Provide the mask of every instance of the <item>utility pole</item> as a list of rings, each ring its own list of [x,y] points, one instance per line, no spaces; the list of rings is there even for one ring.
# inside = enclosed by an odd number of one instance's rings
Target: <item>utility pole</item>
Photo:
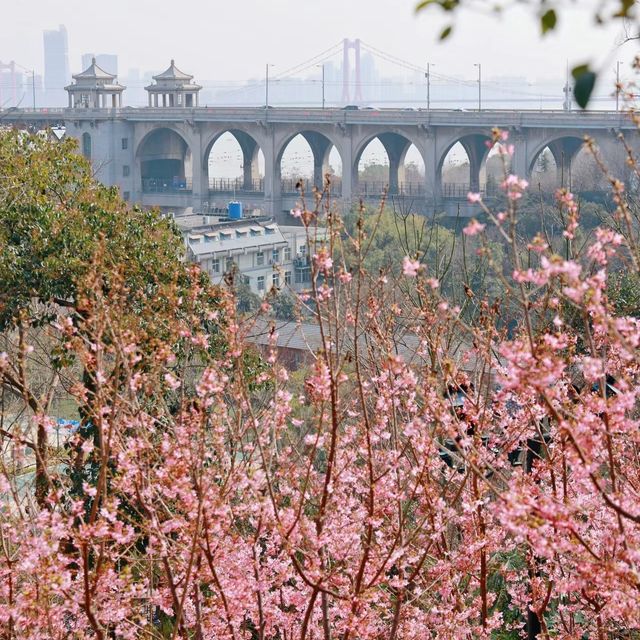
[[[35,80],[35,70],[32,69],[31,74],[32,72],[32,91],[33,109],[35,112],[36,106],[36,101]]]
[[[569,82],[569,69],[568,62],[567,60],[566,71],[566,77],[564,91],[565,96],[563,106],[564,111],[571,111],[571,88]]]
[[[482,111],[482,72],[481,74],[482,67],[481,63],[475,63],[474,66],[478,68],[478,111]]]
[[[433,64],[427,61],[426,66],[427,70],[425,74],[425,76],[427,83],[427,111],[430,111],[430,68]]]
[[[276,65],[267,63],[265,66],[265,109],[269,109],[269,68]]]
[[[324,63],[320,65],[315,65],[320,68],[321,68],[322,72],[322,108],[324,111],[325,105],[325,65]]]
[[[620,66],[621,62],[617,60],[616,65],[616,111],[619,111],[619,106],[620,86]]]
[[[270,64],[266,63],[265,68],[265,109],[268,109],[269,103],[269,68]]]

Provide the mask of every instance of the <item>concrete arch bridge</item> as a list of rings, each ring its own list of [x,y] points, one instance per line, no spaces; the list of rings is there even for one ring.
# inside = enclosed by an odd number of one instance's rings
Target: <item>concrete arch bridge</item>
[[[329,157],[339,157],[341,172],[332,179],[333,193],[345,206],[360,199],[377,200],[386,185],[391,198],[403,201],[413,210],[426,214],[473,215],[475,208],[466,201],[467,191],[491,191],[485,177],[491,129],[497,126],[509,132],[509,143],[516,145],[510,170],[520,176],[532,177],[542,154],[555,162],[557,185],[570,186],[571,166],[580,150],[585,134],[594,139],[602,158],[618,176],[625,166],[625,152],[618,139],[620,132],[634,149],[640,148],[637,129],[626,115],[618,112],[416,110],[412,109],[194,108],[148,108],[9,110],[0,115],[4,124],[32,127],[58,126],[79,140],[79,149],[92,160],[98,177],[106,184],[118,186],[126,199],[147,206],[154,205],[178,211],[191,206],[197,212],[221,206],[234,197],[275,217],[290,209],[298,198],[293,180],[283,175],[282,159],[292,141],[301,136],[310,150],[313,161],[313,173],[304,182],[307,190],[322,184],[324,175],[329,169]],[[209,159],[214,145],[225,134],[232,135],[240,149],[242,162],[237,179],[223,179],[211,174]],[[388,178],[381,181],[365,180],[359,170],[365,149],[375,139],[387,155]],[[466,155],[464,179],[449,183],[445,178],[445,161],[454,147]],[[407,175],[407,155],[410,149],[424,167],[424,173]]]

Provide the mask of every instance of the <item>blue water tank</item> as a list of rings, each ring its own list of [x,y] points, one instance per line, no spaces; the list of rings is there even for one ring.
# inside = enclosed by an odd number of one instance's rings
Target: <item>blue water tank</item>
[[[243,207],[241,202],[233,201],[228,203],[228,217],[234,220],[241,219],[243,215]]]

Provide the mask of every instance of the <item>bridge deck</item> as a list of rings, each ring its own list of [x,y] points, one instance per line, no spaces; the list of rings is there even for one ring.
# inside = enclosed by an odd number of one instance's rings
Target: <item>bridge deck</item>
[[[298,123],[343,125],[374,124],[403,126],[446,126],[490,128],[494,126],[537,128],[544,127],[586,129],[634,129],[635,125],[626,113],[613,111],[501,110],[468,111],[431,109],[382,109],[364,108],[353,110],[334,108],[317,109],[301,108],[246,108],[212,107],[184,108],[125,107],[113,109],[12,109],[0,110],[0,122],[9,124],[32,121],[58,123],[67,120],[104,120],[119,119],[134,122],[174,122],[178,121],[239,123],[244,122],[270,122],[276,124]]]

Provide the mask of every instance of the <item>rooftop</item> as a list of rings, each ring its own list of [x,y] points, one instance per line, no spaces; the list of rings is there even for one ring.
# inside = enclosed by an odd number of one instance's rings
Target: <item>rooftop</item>
[[[197,92],[203,87],[192,82],[193,76],[185,73],[177,68],[173,59],[172,59],[169,67],[163,72],[153,77],[155,84],[148,85],[145,89],[151,92],[158,92],[170,90],[179,91],[192,91]]]
[[[300,323],[289,321],[258,318],[248,332],[247,339],[251,343],[266,347],[270,345],[271,326],[273,325],[277,334],[276,347],[293,349],[314,354],[321,350],[322,342],[319,326],[313,322]],[[421,350],[420,338],[409,329],[398,326],[393,339],[393,351],[406,362],[420,365],[429,364],[428,357]],[[480,362],[475,354],[472,354],[473,348],[467,338],[459,337],[452,340],[449,346],[449,356],[461,370],[471,373],[489,374],[478,370]],[[353,330],[342,331],[341,338],[340,351],[345,352],[353,349]],[[364,331],[359,334],[358,342],[362,341],[361,350],[363,357],[368,357],[367,336]],[[500,366],[500,359],[492,353],[493,367]]]
[[[247,249],[254,248],[266,248],[288,244],[283,235],[276,225],[260,225],[251,220],[240,225],[212,228],[209,232],[191,233],[187,236],[187,244],[190,251],[196,258],[221,252],[243,252]]]
[[[153,80],[183,80],[188,81],[192,80],[194,76],[185,73],[178,69],[175,65],[175,61],[172,59],[168,68],[163,72],[157,75],[153,76]]]
[[[239,219],[231,219],[226,215],[202,214],[191,214],[176,216],[174,222],[182,232],[202,232],[208,230],[214,230],[220,227],[233,227],[247,225],[245,224],[265,223],[274,222],[271,217],[260,215],[256,216],[248,215],[246,210],[243,218]]]
[[[108,80],[113,82],[113,84],[117,85],[116,79],[116,75],[107,72],[97,65],[95,57],[94,57],[90,66],[80,73],[73,75],[73,79],[80,80],[86,80],[90,79],[95,80]]]

